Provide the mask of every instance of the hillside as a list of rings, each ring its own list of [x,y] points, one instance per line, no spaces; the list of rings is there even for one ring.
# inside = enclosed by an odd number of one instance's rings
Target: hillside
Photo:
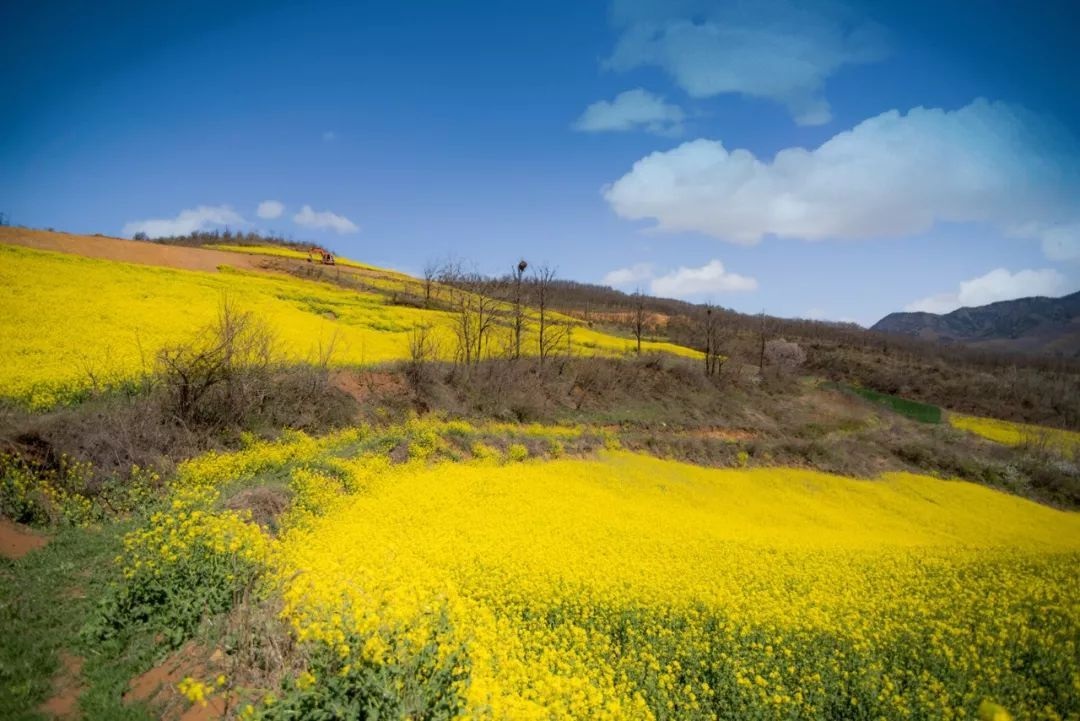
[[[1015,353],[998,347],[939,342],[913,335],[889,333],[849,324],[741,313],[720,307],[697,305],[678,300],[632,295],[607,287],[570,281],[557,282],[552,294],[553,306],[569,315],[621,335],[632,334],[639,308],[644,314],[645,336],[700,350],[706,347],[706,329],[711,319],[714,342],[732,362],[724,364],[724,373],[757,372],[762,360],[762,344],[779,339],[798,344],[807,353],[803,369],[818,376],[977,415],[1080,430],[1080,356],[1043,353]]]
[[[1065,652],[1078,630],[1076,565],[1080,556],[1080,435],[1079,374],[1066,362],[946,349],[935,343],[821,323],[751,316],[565,282],[544,287],[541,272],[515,283],[445,270],[422,279],[341,257],[333,267],[307,261],[305,251],[264,238],[182,238],[169,244],[0,228],[0,634],[0,718],[64,717],[72,708],[88,719],[500,718],[509,719],[971,718],[1002,701],[1021,718],[1075,716],[1075,659]],[[706,328],[714,362],[701,363]],[[645,322],[640,354],[633,326]]]
[[[224,302],[255,316],[277,340],[279,349],[293,362],[315,362],[332,347],[331,363],[336,366],[368,365],[409,359],[412,334],[421,329],[430,334],[431,359],[452,359],[455,353],[458,310],[482,297],[438,285],[426,304],[420,281],[399,273],[343,260],[333,268],[306,263],[305,254],[273,248],[206,249],[0,227],[0,396],[42,408],[77,398],[92,386],[117,386],[129,381],[153,363],[159,351],[183,341],[214,321]],[[632,341],[590,328],[584,321],[551,313],[547,322],[566,336],[557,352],[581,355],[619,355],[630,351]],[[487,357],[504,353],[508,340],[506,303],[484,299],[491,320],[481,353]],[[643,349],[696,357],[695,351],[665,342],[646,342]],[[535,354],[536,334],[530,331],[523,338],[523,354]],[[470,343],[481,340],[473,328]]]
[[[1080,292],[1059,298],[1032,297],[994,303],[984,306],[960,308],[947,314],[936,314],[924,312],[898,312],[886,316],[871,327],[872,331],[911,336],[933,341],[960,343],[979,348],[1030,353],[1041,353],[1080,358]]]

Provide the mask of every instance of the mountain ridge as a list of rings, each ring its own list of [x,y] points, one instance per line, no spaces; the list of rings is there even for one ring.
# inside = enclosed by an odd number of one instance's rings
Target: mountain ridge
[[[980,348],[1017,352],[1080,357],[1080,291],[1059,297],[1034,296],[957,309],[945,314],[922,312],[897,312],[889,314],[870,327],[872,331],[905,335],[947,343],[957,343]]]

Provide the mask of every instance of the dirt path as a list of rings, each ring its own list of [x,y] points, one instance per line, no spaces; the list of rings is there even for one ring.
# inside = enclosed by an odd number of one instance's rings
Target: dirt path
[[[0,226],[0,243],[100,259],[189,270],[216,272],[219,266],[226,265],[233,268],[278,273],[295,273],[297,268],[311,268],[304,260],[265,255],[183,246],[163,245],[146,241],[137,241],[96,235],[92,236]],[[362,280],[415,280],[394,271],[363,268],[341,265],[335,266],[332,270],[316,265],[316,269],[354,277]],[[326,278],[316,275],[310,279],[333,282],[333,277]]]
[[[45,546],[47,542],[46,538],[25,526],[13,522],[0,516],[0,556],[11,559],[18,559],[31,551]]]
[[[22,246],[42,250],[67,253],[102,259],[148,265],[169,267],[187,270],[214,271],[222,264],[237,268],[257,270],[263,267],[261,256],[200,248],[163,245],[142,241],[136,241],[100,236],[89,236],[0,226],[0,243]]]
[[[211,651],[193,642],[189,642],[156,665],[131,681],[129,690],[123,695],[126,703],[140,702],[145,703],[156,709],[160,718],[166,721],[205,721],[224,718],[236,704],[236,699],[230,694],[216,692],[207,699],[205,704],[191,703],[178,691],[177,686],[184,678],[190,676],[204,682],[211,681],[218,674],[224,671],[224,654],[219,650]]]
[[[53,695],[43,704],[39,708],[39,712],[46,716],[57,719],[72,719],[78,717],[78,700],[83,688],[80,678],[84,661],[81,657],[61,652],[60,659],[62,667],[53,680]]]

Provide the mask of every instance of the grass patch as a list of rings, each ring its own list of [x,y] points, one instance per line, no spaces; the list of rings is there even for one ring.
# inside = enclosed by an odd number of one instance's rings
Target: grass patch
[[[80,630],[93,614],[116,572],[111,560],[120,551],[122,535],[132,526],[126,522],[97,529],[62,528],[46,547],[15,561],[0,559],[0,664],[0,717],[11,721],[47,718],[37,710],[50,697],[54,675],[59,671],[61,651],[85,658],[81,682],[85,687],[79,699],[83,717],[97,719],[149,719],[154,717],[145,707],[124,705],[121,698],[130,678],[150,665],[159,651],[150,632],[102,644],[89,644],[80,638]]]
[[[871,402],[888,407],[895,412],[922,423],[940,423],[942,419],[942,412],[940,407],[934,405],[911,400],[894,395],[882,393],[864,387],[835,384],[831,387],[855,394]]]

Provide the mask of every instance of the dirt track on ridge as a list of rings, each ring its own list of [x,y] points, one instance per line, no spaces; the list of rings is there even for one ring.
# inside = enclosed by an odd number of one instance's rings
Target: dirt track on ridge
[[[173,246],[101,236],[89,236],[0,226],[0,243],[116,261],[181,269],[215,272],[220,265],[226,265],[236,268],[258,270],[262,268],[266,259],[256,255],[182,246]]]

